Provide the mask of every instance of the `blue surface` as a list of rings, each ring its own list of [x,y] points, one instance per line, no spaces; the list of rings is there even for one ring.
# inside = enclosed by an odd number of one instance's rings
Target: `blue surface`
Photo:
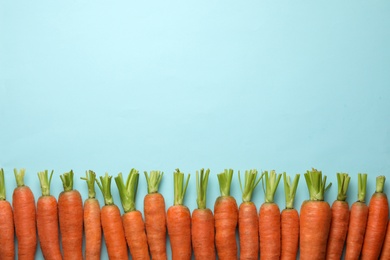
[[[352,177],[348,197],[349,202],[356,200],[357,172],[369,173],[368,194],[373,193],[377,174],[390,177],[390,22],[388,1],[321,1],[317,2],[259,1],[236,2],[230,1],[149,1],[145,2],[113,1],[54,2],[50,1],[1,1],[0,8],[0,165],[5,170],[8,200],[15,185],[12,168],[27,168],[26,182],[38,197],[40,193],[37,171],[55,169],[51,193],[57,197],[62,189],[59,175],[73,168],[78,178],[91,168],[99,175],[125,173],[134,167],[142,172],[157,169],[165,172],[161,188],[168,208],[173,202],[172,173],[176,167],[192,175],[185,202],[192,211],[196,206],[195,171],[203,167],[211,169],[207,206],[212,207],[219,191],[216,174],[227,168],[235,169],[232,193],[240,203],[241,194],[236,171],[249,169],[285,171],[290,175],[304,172],[312,167],[320,169],[334,185],[325,197],[331,203],[337,194],[336,172],[348,172]],[[297,207],[309,196],[302,177],[295,202]],[[140,211],[146,190],[146,180],[141,175],[137,201]],[[253,196],[258,207],[265,199],[259,186]],[[280,207],[284,207],[282,181],[275,198]],[[77,180],[75,186],[86,199],[87,191],[85,183]],[[119,197],[113,185],[114,199],[119,206]],[[386,183],[385,191],[390,192],[390,184]],[[106,258],[105,248],[101,255]],[[38,249],[37,258],[42,256]]]

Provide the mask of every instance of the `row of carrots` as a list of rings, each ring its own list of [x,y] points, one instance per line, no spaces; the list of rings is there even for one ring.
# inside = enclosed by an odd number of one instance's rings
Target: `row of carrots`
[[[72,171],[60,175],[64,189],[57,199],[49,193],[53,172],[44,171],[38,173],[42,194],[35,205],[34,194],[24,182],[25,169],[14,170],[17,187],[13,190],[12,205],[6,200],[5,191],[4,171],[0,168],[0,259],[15,259],[14,235],[18,241],[18,259],[34,259],[36,251],[38,238],[44,259],[100,259],[103,234],[106,244],[109,259],[127,259],[129,248],[133,259],[167,259],[166,238],[167,232],[170,239],[172,259],[190,259],[193,253],[196,259],[230,259],[258,259],[260,253],[261,259],[296,259],[299,249],[300,259],[341,259],[345,247],[345,259],[390,259],[390,244],[389,207],[387,197],[384,192],[385,176],[376,177],[376,190],[370,199],[369,206],[365,203],[367,174],[358,174],[358,200],[349,207],[346,196],[350,178],[346,173],[337,173],[338,197],[331,206],[324,199],[325,192],[330,188],[331,184],[326,185],[326,176],[316,169],[309,170],[304,175],[309,192],[309,199],[302,203],[299,215],[294,206],[294,200],[300,176],[298,173],[292,181],[286,173],[278,174],[274,171],[266,171],[259,174],[257,170],[246,170],[243,180],[238,174],[242,197],[242,203],[238,206],[236,200],[230,194],[233,170],[229,169],[217,175],[221,194],[215,201],[214,211],[206,207],[206,197],[208,181],[210,171],[202,169],[196,172],[197,208],[191,213],[183,203],[190,175],[186,177],[178,168],[174,173],[174,203],[166,212],[164,198],[158,191],[163,174],[159,171],[145,172],[149,193],[144,197],[144,218],[135,205],[139,176],[139,172],[133,168],[125,179],[121,172],[114,178],[125,214],[121,215],[119,208],[114,203],[111,193],[111,183],[112,177],[107,174],[99,177],[92,171],[88,171],[82,179],[86,181],[88,189],[88,198],[83,203],[80,193],[73,189],[74,175]],[[258,210],[252,201],[252,193],[262,179],[265,193],[265,201]],[[274,202],[274,196],[282,176],[284,184],[286,207],[280,212],[278,205]],[[101,191],[104,199],[104,207],[100,206],[95,190],[96,184]],[[83,233],[85,236],[85,253],[82,248]],[[238,226],[239,243],[235,240]],[[238,256],[238,243],[240,251]]]

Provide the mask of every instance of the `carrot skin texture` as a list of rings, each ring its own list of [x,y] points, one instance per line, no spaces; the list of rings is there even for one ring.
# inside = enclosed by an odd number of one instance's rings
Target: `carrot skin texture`
[[[327,242],[331,220],[331,211],[330,207],[328,203],[324,201],[303,201],[300,212],[300,260],[316,260],[325,259],[326,255]]]
[[[58,199],[59,219],[61,236],[63,253],[63,259],[66,260],[68,259],[71,260],[83,259],[82,247],[83,231],[83,204],[82,199],[80,193],[76,190],[61,192]]]
[[[358,201],[353,203],[350,210],[350,216],[349,227],[347,235],[345,260],[358,260],[362,249],[368,215],[368,206],[362,202]]]
[[[121,214],[118,207],[115,205],[104,205],[101,210],[101,220],[104,237],[106,242],[107,250],[108,255],[110,260],[117,260],[128,259],[127,247]]]
[[[8,201],[4,200],[0,200],[0,231],[1,229],[0,236],[0,259],[9,260],[14,260],[15,256],[14,233],[14,224],[13,213],[11,205]]]
[[[165,201],[163,196],[159,193],[154,193],[152,194],[147,194],[144,199],[144,207],[145,225],[148,242],[152,259],[161,260],[167,260],[166,247],[166,220]]]
[[[85,259],[88,260],[96,260],[100,259],[101,253],[102,234],[100,205],[98,200],[94,198],[88,198],[84,203],[84,214],[83,218],[84,220],[85,242],[86,240]]]
[[[223,260],[228,259],[237,259],[237,255],[236,230],[237,225],[238,221],[238,207],[235,199],[231,196],[219,196],[216,200],[214,208],[215,228],[216,233],[215,236],[215,240],[217,252],[219,259]]]
[[[374,193],[371,198],[369,205],[369,209],[365,236],[363,244],[361,259],[363,260],[374,259],[378,259],[380,254],[383,242],[385,237],[388,220],[388,211],[389,209],[387,197],[385,193]]]
[[[295,260],[297,256],[298,249],[299,243],[299,215],[296,209],[284,209],[281,213],[281,260]]]
[[[344,201],[335,200],[331,207],[332,218],[331,216],[331,224],[328,238],[326,260],[338,259],[337,260],[341,259],[343,251],[348,229],[349,221],[349,207],[348,203]]]
[[[12,201],[14,213],[14,220],[15,230],[16,236],[18,240],[18,259],[22,260],[25,259],[34,259],[36,251],[37,244],[36,213],[35,201],[34,196],[31,190],[28,186],[21,186],[16,188],[15,189],[13,195],[13,201]]]
[[[280,233],[281,228],[280,221],[280,211],[278,205],[275,203],[263,203],[260,208],[259,219],[259,228],[260,250],[260,255],[261,259],[279,259],[281,250],[280,246],[280,242],[281,238]]]
[[[175,205],[168,208],[167,214],[167,222],[168,234],[170,238],[171,247],[173,260],[180,260],[191,259],[191,215],[189,210],[186,206],[180,205]]]
[[[150,260],[146,234],[145,231],[145,225],[142,216],[141,212],[137,210],[125,213],[122,217],[126,240],[129,247],[132,259],[137,260]]]
[[[58,207],[56,198],[53,196],[41,196],[37,202],[37,225],[38,235],[43,256],[44,256],[45,260],[62,260],[62,256],[60,248],[59,238],[58,221]]]
[[[383,244],[381,253],[380,260],[383,260],[390,259],[390,221],[388,221],[387,229],[385,239]]]
[[[244,202],[240,204],[239,211],[238,226],[239,230],[240,252],[240,259],[258,259],[259,249],[259,234],[258,229],[259,223],[257,211],[255,204],[252,202]]]
[[[191,229],[192,237],[192,243],[195,259],[205,260],[210,259],[216,259],[215,244],[215,229],[214,227],[215,223],[213,214],[210,209],[195,209],[192,214],[192,219],[191,217],[192,225]]]

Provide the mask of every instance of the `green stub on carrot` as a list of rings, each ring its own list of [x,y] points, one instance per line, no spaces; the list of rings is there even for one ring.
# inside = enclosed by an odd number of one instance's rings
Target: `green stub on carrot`
[[[269,174],[268,171],[266,171],[264,172],[265,178],[263,181],[263,187],[265,195],[265,202],[269,203],[273,203],[274,201],[274,196],[281,178],[282,174],[276,174],[276,173],[273,169]],[[264,182],[265,180],[265,190],[264,187]]]
[[[347,173],[337,173],[338,191],[338,193],[337,200],[341,201],[345,201],[347,197],[347,192],[350,180],[350,178]]]
[[[197,201],[198,209],[206,209],[206,199],[208,180],[210,171],[208,168],[206,171],[203,169],[201,169],[200,172],[196,171],[196,179],[197,197]]]
[[[290,176],[287,176],[285,172],[283,174],[284,186],[285,198],[286,204],[286,208],[289,209],[293,209],[294,207],[294,201],[300,177],[300,174],[296,174],[292,183],[291,182]]]
[[[164,173],[160,171],[150,171],[150,173],[149,175],[146,171],[144,172],[147,183],[148,190],[148,194],[157,193],[158,191],[159,186]]]
[[[221,196],[230,196],[230,190],[233,173],[233,169],[225,169],[223,173],[220,173],[216,176],[218,176],[218,180],[220,189]]]
[[[70,172],[65,173],[61,175],[60,176],[61,179],[63,184],[64,191],[69,191],[73,190],[73,178],[74,174],[72,169]]]
[[[0,200],[5,200],[6,198],[6,192],[4,176],[4,171],[2,167],[0,170]]]
[[[386,178],[385,176],[378,176],[376,179],[376,193],[383,193],[384,187],[385,182]]]
[[[311,171],[307,171],[304,176],[305,176],[306,182],[308,187],[310,200],[317,201],[324,201],[324,197],[325,191],[326,191],[331,187],[332,183],[329,183],[327,187],[326,185],[326,181],[327,177],[325,175],[322,179],[322,172],[317,170],[313,168]]]
[[[135,206],[135,202],[138,185],[139,176],[139,172],[135,169],[133,168],[130,172],[125,183],[122,176],[122,173],[119,173],[117,177],[115,177],[115,181],[117,185],[122,205],[125,213],[130,212],[136,210]]]
[[[85,180],[87,184],[88,190],[88,198],[90,198],[92,199],[96,197],[95,186],[96,178],[96,174],[94,171],[90,170],[89,170],[87,171],[86,172],[86,177],[82,177],[79,179]]]
[[[96,179],[97,184],[101,191],[104,199],[105,205],[113,205],[114,203],[111,192],[111,182],[112,176],[109,176],[108,173],[105,173],[104,177],[102,176],[100,176],[100,182],[97,180]]]
[[[24,180],[25,172],[25,168],[24,170],[23,168],[18,171],[17,169],[14,169],[14,173],[17,185],[17,187],[21,187],[24,186]]]
[[[361,202],[365,203],[366,194],[367,178],[367,174],[363,174],[359,173],[358,176],[358,201]]]
[[[242,185],[241,179],[240,172],[238,172],[238,176],[240,185],[240,188],[242,192],[242,198],[243,202],[250,202],[252,199],[252,195],[254,190],[264,175],[264,173],[263,172],[259,178],[257,178],[258,171],[255,169],[251,169],[253,170],[246,170],[245,173],[244,185]]]
[[[184,198],[189,181],[190,177],[190,174],[188,174],[185,184],[184,183],[184,173],[180,172],[179,168],[178,170],[177,168],[175,173],[174,171],[174,205],[183,205]]]
[[[50,176],[50,178],[48,174],[48,170],[44,170],[46,171],[38,172],[38,176],[40,183],[42,194],[42,196],[50,196],[50,185],[54,171],[52,169]]]

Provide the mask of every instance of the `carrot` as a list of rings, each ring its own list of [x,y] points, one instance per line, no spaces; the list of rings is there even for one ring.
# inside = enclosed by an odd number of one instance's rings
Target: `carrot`
[[[364,236],[365,234],[368,215],[368,207],[365,202],[366,192],[367,174],[362,174],[358,173],[358,200],[352,204],[350,211],[350,218],[348,231],[347,236],[346,247],[345,260],[358,260],[362,249]]]
[[[312,260],[321,259],[325,259],[326,256],[327,240],[329,232],[331,220],[331,211],[330,206],[324,199],[325,192],[331,187],[331,183],[326,187],[326,176],[322,177],[322,172],[312,168],[312,171],[308,171],[305,173],[305,177],[309,192],[310,199],[303,202],[301,206],[300,215],[300,259],[304,260],[308,259]]]
[[[191,215],[189,209],[183,205],[183,201],[190,177],[189,173],[185,185],[184,185],[184,174],[180,172],[177,168],[174,174],[174,205],[168,208],[167,215],[167,221],[168,235],[169,235],[172,253],[172,260],[178,259],[182,260],[187,259],[191,259]]]
[[[254,169],[253,170],[245,171],[245,181],[243,186],[241,181],[240,172],[238,172],[240,187],[242,194],[242,202],[239,207],[238,218],[239,237],[240,251],[240,259],[258,259],[259,249],[259,238],[258,227],[259,223],[256,205],[251,201],[253,192],[256,187],[262,178],[263,174],[258,178],[257,177],[258,171]]]
[[[278,205],[274,201],[274,196],[282,175],[283,174],[278,174],[277,175],[275,171],[271,171],[269,175],[267,171],[265,171],[265,202],[261,205],[259,213],[259,228],[260,250],[260,255],[261,259],[280,259],[281,247],[280,243],[281,239],[280,211]],[[264,179],[263,181],[263,188],[264,186]]]
[[[81,196],[78,191],[73,189],[73,178],[74,174],[72,170],[69,172],[65,173],[60,176],[63,184],[64,191],[60,193],[58,200],[58,208],[59,220],[62,244],[63,254],[63,259],[65,260],[69,259],[74,260],[83,258],[82,250],[83,236],[83,205]]]
[[[390,221],[388,221],[386,234],[383,245],[381,253],[380,260],[383,260],[390,259]]]
[[[6,192],[4,176],[4,172],[2,168],[0,170],[0,220],[1,218],[0,225],[0,259],[9,260],[13,260],[15,257],[14,232],[14,226],[13,213],[11,205],[6,199]]]
[[[96,178],[96,174],[92,170],[86,171],[86,177],[82,177],[81,179],[86,181],[88,189],[88,198],[84,202],[84,208],[83,217],[85,237],[86,244],[85,247],[85,259],[87,260],[100,259],[101,251],[102,236],[101,219],[100,220],[101,213],[99,201],[96,198],[95,186]]]
[[[45,259],[62,260],[62,255],[60,249],[59,239],[58,220],[58,207],[56,198],[50,194],[50,186],[53,174],[53,171],[51,171],[50,178],[47,170],[38,173],[42,194],[42,196],[38,198],[37,205],[37,214],[36,216],[38,235],[42,252]]]
[[[142,216],[141,212],[135,208],[135,202],[139,178],[139,174],[137,170],[133,168],[130,172],[125,185],[121,172],[115,179],[124,211],[124,213],[122,217],[126,240],[129,247],[133,259],[146,260],[150,260],[144,222]]]
[[[24,181],[25,169],[21,169],[19,172],[14,168],[14,173],[16,180],[17,184],[17,188],[14,189],[13,196],[14,222],[16,235],[18,242],[18,259],[22,260],[25,259],[34,259],[37,245],[36,214],[35,200],[34,195],[29,187],[24,185]]]
[[[195,259],[216,259],[215,244],[214,242],[215,238],[214,218],[213,213],[210,209],[206,207],[206,199],[208,180],[210,171],[208,168],[205,172],[202,168],[200,172],[196,171],[197,204],[197,209],[194,209],[192,215],[192,226],[191,230],[192,238],[192,243]]]
[[[350,180],[350,177],[345,173],[337,173],[338,189],[338,193],[337,200],[335,200],[331,207],[331,224],[327,244],[327,248],[326,259],[330,260],[333,259],[341,259],[347,234],[349,221],[349,215],[350,215],[348,202],[346,200],[347,196],[346,195]]]
[[[214,207],[215,227],[216,232],[215,236],[215,240],[218,257],[222,260],[227,259],[237,259],[237,252],[236,233],[236,229],[238,222],[238,207],[236,201],[234,197],[230,196],[230,190],[233,173],[232,169],[226,170],[225,168],[224,172],[217,175],[220,188],[221,195],[216,199]]]
[[[110,260],[119,260],[128,259],[128,254],[127,247],[123,225],[120,210],[114,203],[111,192],[111,182],[112,176],[109,176],[107,172],[104,177],[100,176],[100,183],[97,179],[97,184],[101,191],[103,195],[105,205],[101,208],[101,223],[103,231],[104,237],[106,243],[108,256]]]
[[[389,215],[389,208],[387,196],[383,191],[385,182],[385,176],[378,176],[376,179],[376,192],[373,194],[369,203],[369,209],[366,230],[363,245],[361,257],[362,260],[371,259],[378,259],[384,241]]]
[[[147,172],[144,172],[146,178],[148,189],[148,194],[144,198],[144,208],[145,226],[147,237],[148,242],[152,259],[161,260],[167,260],[166,247],[166,220],[165,201],[163,196],[158,192],[158,188],[162,178],[164,172],[156,171],[151,171],[149,176]]]
[[[298,249],[299,243],[299,215],[297,211],[294,207],[294,201],[300,176],[299,174],[296,174],[294,179],[291,184],[290,177],[283,173],[284,187],[286,206],[281,213],[281,260],[295,260],[297,256]]]

